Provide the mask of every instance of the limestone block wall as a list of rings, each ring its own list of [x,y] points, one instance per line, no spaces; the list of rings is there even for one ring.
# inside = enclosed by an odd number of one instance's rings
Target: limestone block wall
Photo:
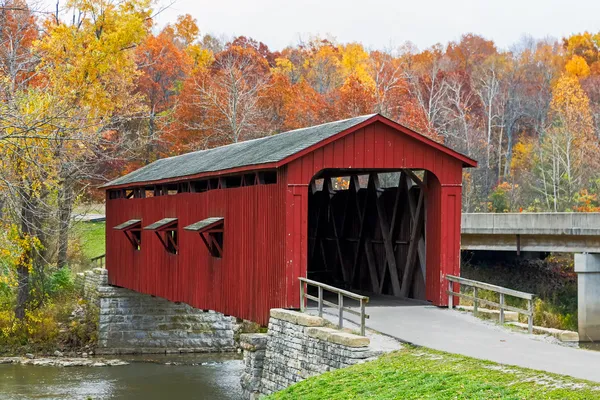
[[[374,358],[381,353],[370,350],[368,338],[325,327],[326,321],[322,318],[284,309],[272,309],[267,335],[242,335],[242,347],[244,351],[245,371],[242,377],[242,386],[248,399],[252,399],[278,391],[311,376],[363,362]],[[261,376],[258,384],[257,375]]]
[[[243,350],[244,356],[244,370],[241,377],[241,385],[243,389],[243,395],[245,399],[255,399],[259,397],[262,376],[267,344],[268,335],[263,333],[256,333],[252,334],[242,334],[240,337],[240,346]]]
[[[191,352],[213,352],[236,351],[235,337],[241,326],[234,317],[224,315],[213,311],[196,309],[183,303],[175,303],[161,298],[139,293],[126,289],[108,285],[106,270],[98,268],[85,273],[83,278],[78,278],[84,296],[89,302],[98,306],[99,317],[98,322],[98,340],[96,353],[101,354],[166,353]]]

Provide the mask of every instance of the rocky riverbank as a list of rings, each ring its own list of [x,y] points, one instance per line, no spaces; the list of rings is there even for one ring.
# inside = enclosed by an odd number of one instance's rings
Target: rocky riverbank
[[[38,366],[70,367],[103,367],[128,365],[128,362],[116,359],[88,358],[78,357],[74,358],[66,357],[44,357],[38,358],[32,355],[28,355],[24,357],[0,357],[0,364],[14,364]]]

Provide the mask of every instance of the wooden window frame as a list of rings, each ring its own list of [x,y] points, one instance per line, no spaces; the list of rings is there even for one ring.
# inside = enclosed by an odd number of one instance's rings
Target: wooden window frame
[[[141,251],[142,237],[141,232],[142,228],[141,226],[142,222],[141,220],[130,220],[113,228],[122,231],[132,245],[135,251]]]
[[[146,230],[152,230],[156,235],[167,252],[175,255],[179,254],[178,239],[178,221],[175,217],[172,220],[161,225],[157,227],[152,227],[162,221],[162,220],[156,222],[144,228]]]
[[[196,232],[199,234],[209,253],[212,257],[219,258],[223,258],[224,236],[224,218],[220,217],[211,217],[188,226],[183,229]],[[196,227],[201,224],[200,228]]]

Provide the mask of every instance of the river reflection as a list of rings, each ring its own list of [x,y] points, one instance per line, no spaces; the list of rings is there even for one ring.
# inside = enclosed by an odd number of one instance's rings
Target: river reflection
[[[151,356],[122,358],[132,362],[128,365],[115,367],[71,367],[67,368],[13,365],[0,365],[0,400],[47,399],[60,400],[67,399],[85,399],[102,400],[109,399],[130,400],[141,399],[145,400],[206,399],[241,399],[240,377],[243,366],[238,357],[214,355],[188,355],[184,356]],[[165,365],[168,361],[175,365]]]

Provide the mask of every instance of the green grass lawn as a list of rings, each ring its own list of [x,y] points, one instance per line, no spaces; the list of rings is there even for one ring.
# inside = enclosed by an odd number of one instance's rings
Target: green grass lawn
[[[75,222],[73,228],[72,237],[78,238],[81,244],[83,255],[88,259],[104,254],[105,254],[105,222]]]
[[[427,349],[405,346],[402,350],[384,356],[374,361],[331,372],[308,379],[272,395],[268,399],[390,399],[596,399],[600,399],[600,384],[528,369],[517,368]]]

